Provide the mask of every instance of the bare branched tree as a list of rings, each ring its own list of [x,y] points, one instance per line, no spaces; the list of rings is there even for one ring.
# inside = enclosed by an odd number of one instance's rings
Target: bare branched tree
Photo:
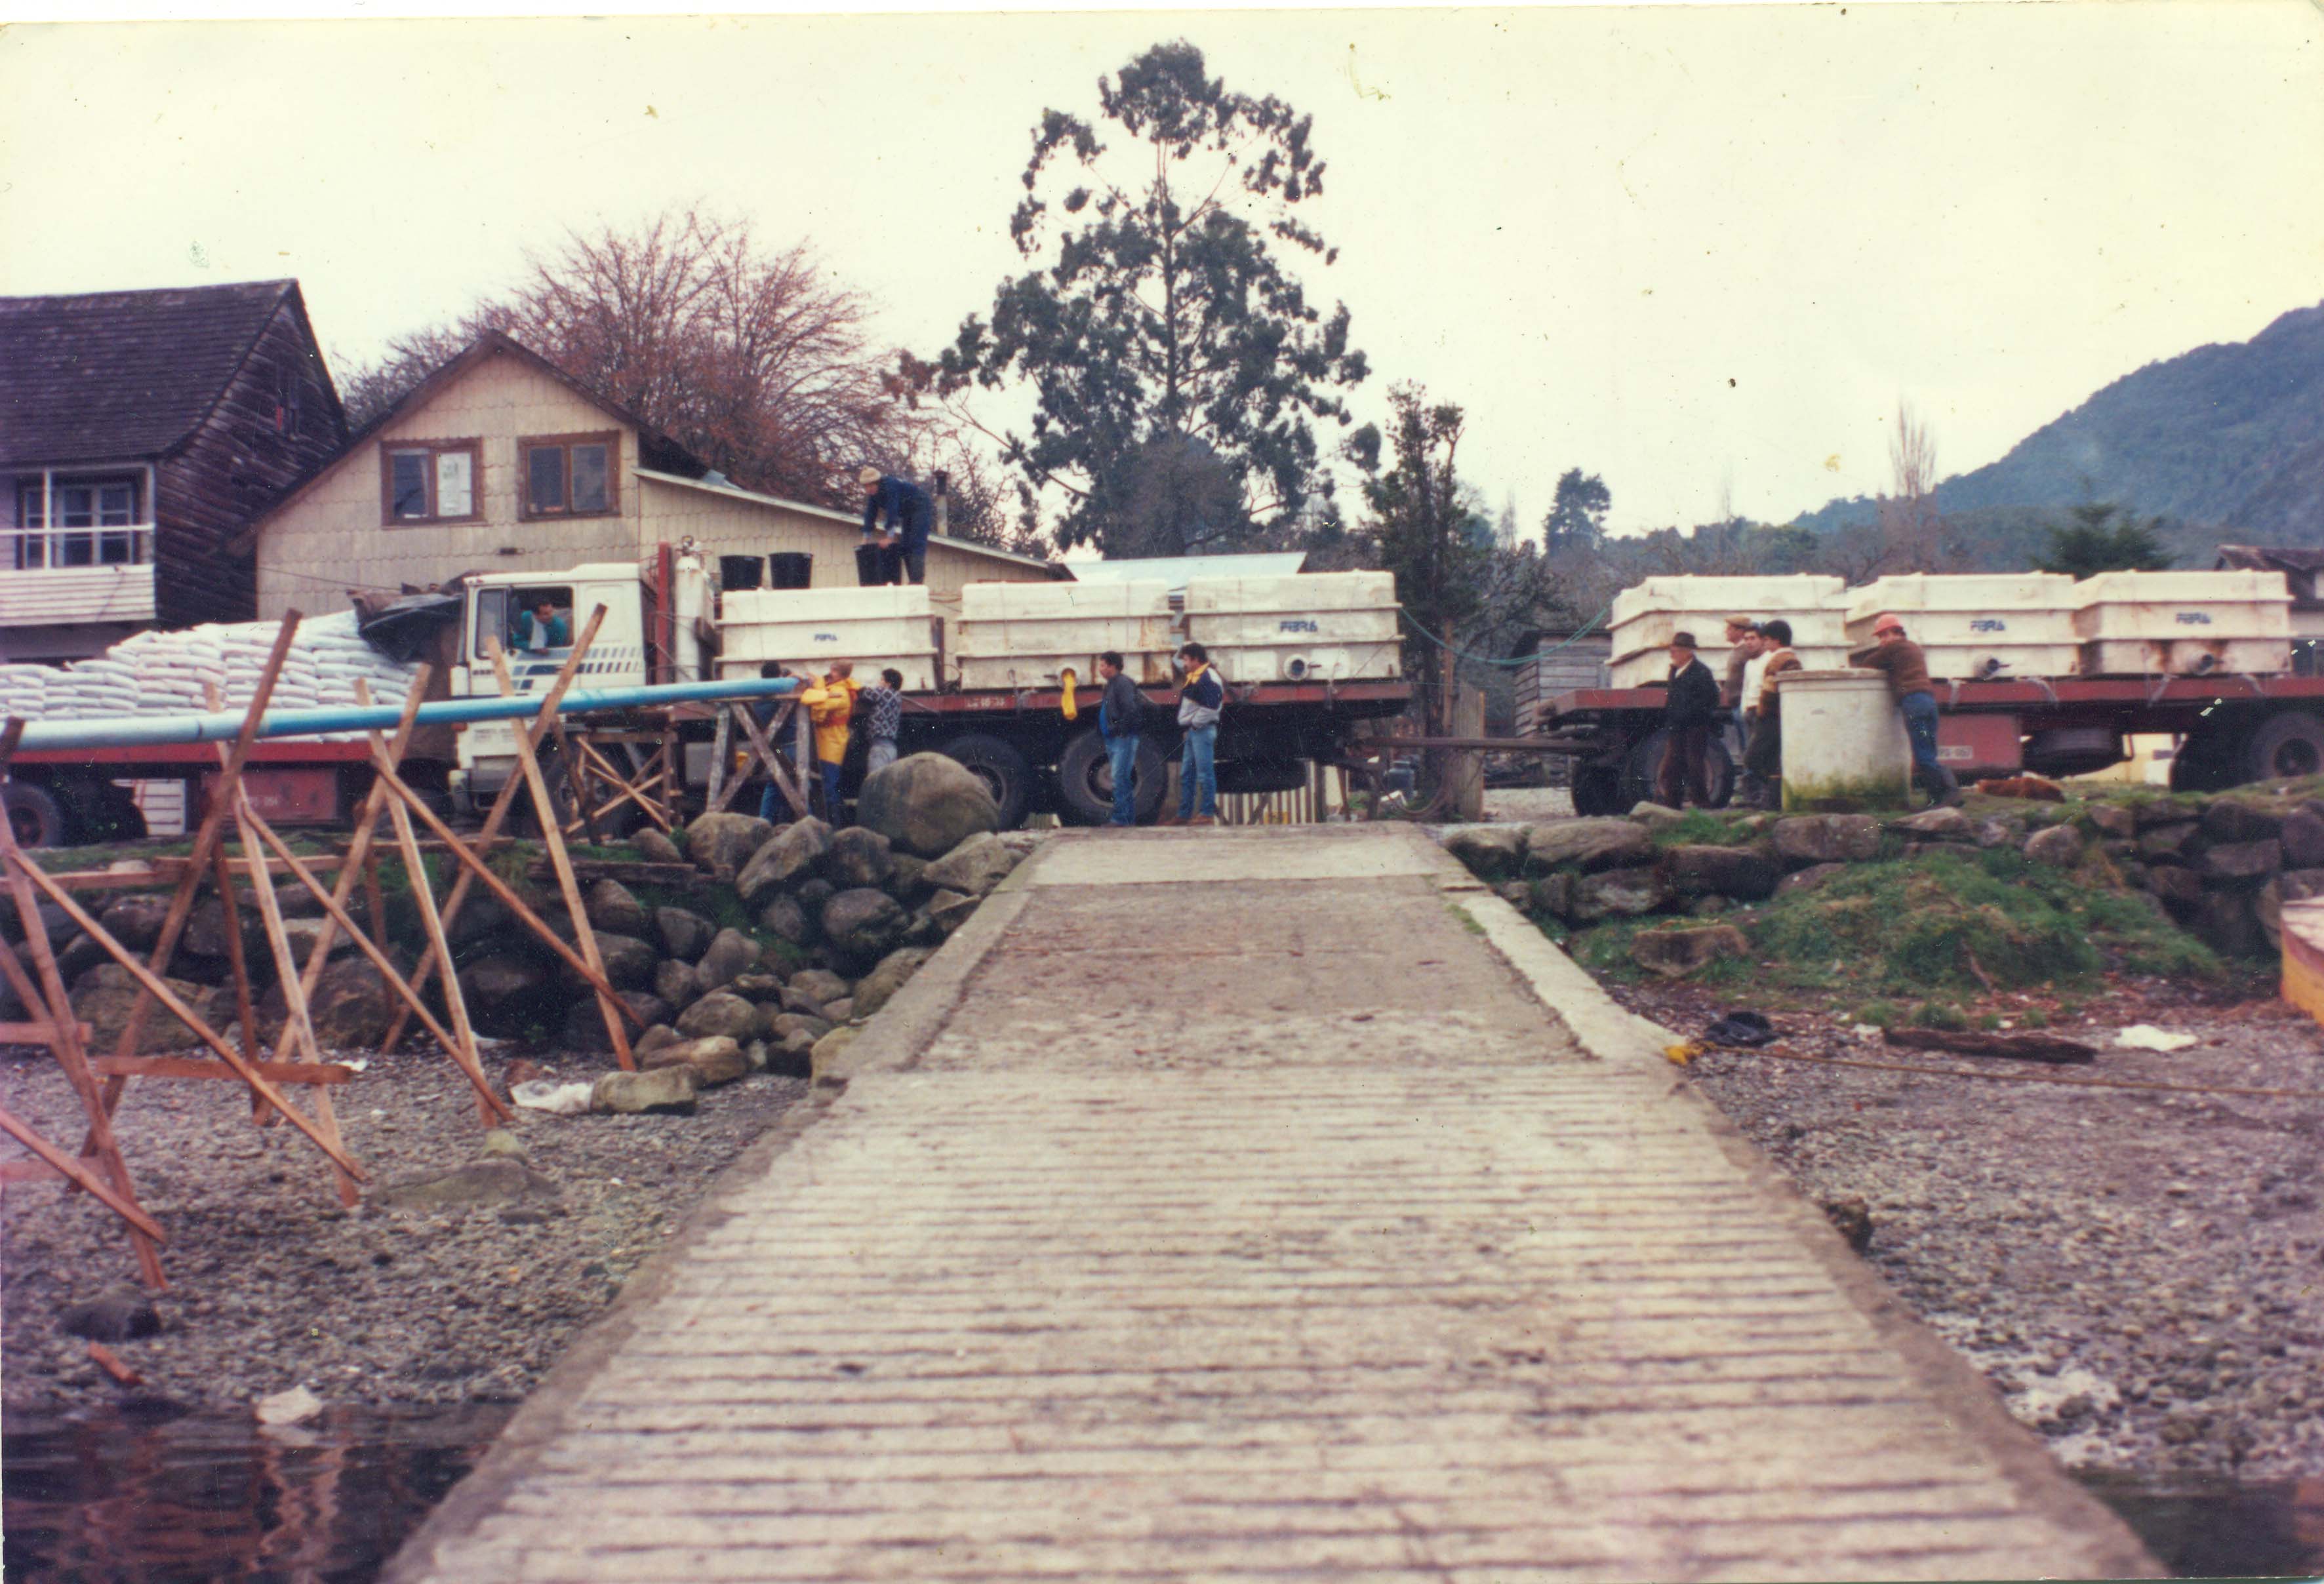
[[[1927,423],[1908,401],[1900,399],[1891,444],[1892,489],[1879,504],[1884,571],[1933,572],[1951,570],[1959,553],[1948,524],[1935,507],[1934,494],[1938,481],[1936,445]]]
[[[374,414],[487,327],[503,331],[662,431],[746,488],[838,505],[853,501],[846,475],[864,462],[899,467],[919,447],[928,419],[894,400],[890,351],[874,345],[869,301],[824,271],[804,241],[783,249],[761,248],[746,222],[721,220],[691,208],[665,213],[636,229],[569,234],[557,249],[531,260],[528,277],[508,295],[481,302],[456,322],[395,339],[384,361],[347,379],[351,419]]]

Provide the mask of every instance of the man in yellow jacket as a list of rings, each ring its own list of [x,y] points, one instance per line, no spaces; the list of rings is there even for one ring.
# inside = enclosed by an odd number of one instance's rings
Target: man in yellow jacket
[[[825,817],[834,827],[843,824],[841,799],[842,768],[848,746],[858,685],[853,679],[852,660],[834,661],[823,681],[804,689],[798,696],[812,723],[815,753],[825,796]]]

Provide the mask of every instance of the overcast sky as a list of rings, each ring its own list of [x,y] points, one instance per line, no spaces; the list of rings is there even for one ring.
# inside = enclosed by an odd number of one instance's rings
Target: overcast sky
[[[1093,80],[1160,37],[1190,38],[1234,88],[1279,95],[1312,115],[1330,176],[1309,216],[1342,253],[1308,274],[1312,297],[1345,299],[1375,372],[1356,402],[1377,417],[1391,381],[1417,380],[1471,413],[1465,470],[1497,505],[1512,490],[1529,529],[1567,465],[1602,473],[1625,530],[1706,520],[1721,505],[1769,520],[1886,483],[1887,439],[1900,395],[1931,420],[1945,474],[1984,464],[2118,374],[2208,342],[2247,338],[2281,313],[2324,299],[2324,11],[2301,0],[2218,3],[968,15],[13,26],[0,35],[0,292],[36,294],[297,276],[337,373],[512,281],[529,246],[692,200],[750,219],[770,243],[810,238],[834,272],[874,298],[886,337],[931,351],[1020,263],[1005,234],[1032,124],[1047,105],[1094,114]]]

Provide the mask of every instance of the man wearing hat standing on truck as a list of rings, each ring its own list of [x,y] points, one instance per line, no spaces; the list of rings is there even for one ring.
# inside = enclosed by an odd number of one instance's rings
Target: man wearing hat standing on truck
[[[876,540],[884,552],[881,582],[900,585],[908,573],[911,585],[924,585],[927,548],[932,523],[932,499],[925,489],[908,480],[884,474],[878,468],[867,465],[859,471],[859,483],[868,491],[862,525],[867,545]]]
[[[1674,632],[1669,651],[1673,666],[1665,708],[1666,745],[1656,785],[1656,800],[1666,807],[1683,808],[1685,797],[1692,794],[1699,806],[1711,806],[1708,759],[1709,744],[1720,714],[1720,683],[1697,656],[1697,642],[1690,631]]]
[[[1873,647],[1850,653],[1850,665],[1881,671],[1904,719],[1914,763],[1914,776],[1930,790],[1934,804],[1951,805],[1961,798],[1955,777],[1939,761],[1937,741],[1939,711],[1923,649],[1907,638],[1904,624],[1894,613],[1883,613],[1875,620]]]

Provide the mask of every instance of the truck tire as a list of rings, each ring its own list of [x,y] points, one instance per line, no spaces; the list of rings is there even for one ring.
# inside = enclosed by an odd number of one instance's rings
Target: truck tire
[[[1621,769],[1616,765],[1590,765],[1576,767],[1572,775],[1571,796],[1574,814],[1586,816],[1605,816],[1621,814],[1627,807],[1620,801]]]
[[[1656,784],[1668,741],[1668,731],[1660,728],[1637,744],[1625,760],[1619,778],[1618,806],[1611,813],[1625,814],[1639,803],[1655,799]],[[1725,806],[1731,798],[1736,774],[1724,741],[1714,734],[1708,750],[1710,791],[1713,806]]]
[[[999,807],[1001,829],[1015,829],[1023,820],[1031,804],[1032,773],[1025,755],[1016,748],[1000,738],[983,734],[970,734],[943,744],[941,751],[965,766],[984,781]]]
[[[18,845],[24,848],[60,847],[69,843],[69,827],[62,808],[45,788],[29,782],[12,781],[0,786],[0,806],[4,806]]]
[[[1059,812],[1071,823],[1092,826],[1105,824],[1111,817],[1112,778],[1102,736],[1094,728],[1077,734],[1062,752],[1056,775]],[[1165,761],[1149,739],[1141,738],[1137,754],[1134,816],[1139,823],[1148,823],[1159,810],[1165,787]]]
[[[2304,778],[2324,773],[2324,719],[2303,711],[2289,710],[2274,714],[2260,723],[2244,745],[2244,779],[2254,781]]]

